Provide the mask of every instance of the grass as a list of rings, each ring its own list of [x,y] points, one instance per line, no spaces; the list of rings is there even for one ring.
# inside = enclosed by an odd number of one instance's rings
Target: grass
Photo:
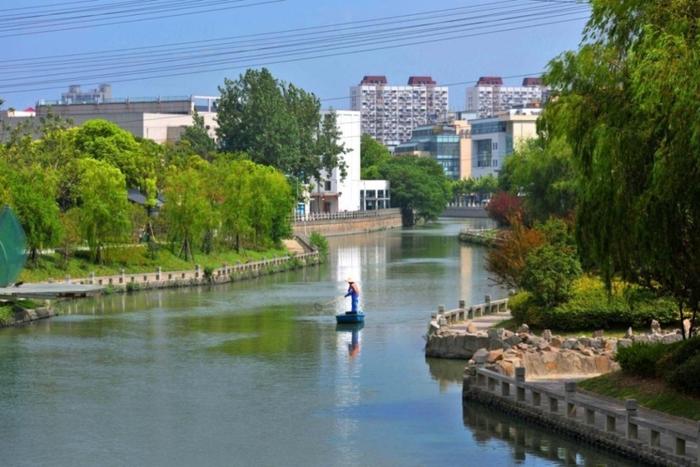
[[[0,323],[6,323],[11,319],[13,315],[12,306],[13,305],[9,304],[0,303]]]
[[[700,398],[696,398],[677,391],[667,386],[663,380],[643,378],[627,375],[622,372],[616,372],[583,381],[578,383],[579,387],[591,392],[618,399],[636,399],[640,406],[660,411],[675,416],[696,420],[700,420]]]
[[[26,282],[40,282],[50,280],[63,280],[67,274],[74,278],[87,277],[92,271],[98,276],[117,275],[123,267],[127,274],[133,273],[154,272],[159,266],[164,271],[191,270],[198,264],[203,268],[219,268],[224,263],[232,265],[288,255],[288,251],[283,248],[274,248],[262,251],[248,250],[243,250],[239,253],[232,251],[224,251],[207,254],[200,253],[195,255],[194,261],[185,261],[163,246],[157,253],[155,258],[150,258],[145,247],[139,246],[132,247],[115,248],[108,250],[109,256],[105,263],[101,265],[96,264],[81,255],[70,259],[67,265],[63,265],[62,259],[57,255],[46,255],[39,258],[35,264],[29,262],[21,274],[19,280]]]
[[[559,335],[563,337],[568,337],[591,336],[596,329],[584,329],[569,331],[560,331],[556,329],[550,329],[554,335]],[[514,332],[518,329],[520,325],[515,319],[512,318],[501,322],[494,327],[499,328],[503,328]],[[621,329],[604,329],[604,337],[622,338],[626,334],[627,328]],[[539,334],[544,330],[531,326],[530,327],[530,331],[536,334]]]

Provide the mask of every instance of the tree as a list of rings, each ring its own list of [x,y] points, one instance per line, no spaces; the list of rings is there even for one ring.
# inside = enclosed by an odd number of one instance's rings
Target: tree
[[[401,208],[404,225],[413,225],[419,220],[429,221],[437,218],[444,210],[451,197],[449,180],[444,176],[442,167],[433,159],[409,156],[392,158],[382,164],[379,168],[379,172],[382,178],[390,181],[392,205]]]
[[[188,261],[194,259],[193,251],[196,240],[202,239],[207,228],[211,223],[213,214],[211,205],[206,195],[205,184],[202,171],[194,167],[183,168],[171,168],[166,175],[164,186],[165,203],[162,212],[169,234],[174,245],[179,244],[179,256]]]
[[[500,188],[515,195],[523,195],[525,202],[528,220],[544,222],[551,216],[562,217],[568,216],[575,210],[576,194],[576,174],[570,145],[561,137],[548,138],[542,136],[538,138],[529,140],[505,160],[498,179]]]
[[[254,162],[274,167],[304,183],[319,178],[322,168],[330,172],[335,168],[343,169],[342,146],[338,144],[338,133],[332,117],[321,119],[320,102],[316,96],[293,85],[278,81],[266,68],[259,70],[248,70],[236,80],[226,79],[222,88],[217,119],[219,126],[217,133],[222,150],[232,152],[247,152]]]
[[[150,150],[152,146],[148,143],[140,144],[131,133],[108,121],[96,119],[87,121],[75,131],[75,147],[83,156],[106,162],[120,170],[125,177],[127,186],[131,188],[145,189],[148,179],[154,179],[158,162],[158,153]]]
[[[577,214],[577,237],[580,251],[587,263],[599,269],[609,285],[615,275],[673,296],[677,302],[681,320],[686,308],[691,309],[691,331],[695,326],[696,313],[700,307],[700,235],[696,232],[700,221],[700,102],[700,31],[697,27],[700,5],[696,0],[629,1],[593,0],[591,18],[587,25],[583,42],[578,51],[565,53],[550,64],[546,79],[553,89],[555,98],[544,114],[548,132],[564,137],[572,148],[580,185]]]
[[[25,232],[30,261],[36,262],[39,253],[43,248],[55,246],[61,238],[62,228],[59,215],[59,208],[56,202],[57,182],[57,177],[54,171],[47,170],[36,164],[24,167],[17,167],[9,173],[9,183],[11,195],[10,205],[14,208]]]
[[[510,220],[511,228],[500,232],[497,237],[494,248],[489,249],[486,259],[486,269],[495,275],[494,280],[498,283],[507,287],[516,288],[522,286],[522,280],[528,254],[534,249],[545,243],[544,235],[540,231],[526,227],[520,218],[515,218]]]
[[[386,147],[367,134],[361,135],[361,178],[367,180],[380,179],[379,166],[391,159],[391,154]]]
[[[78,161],[77,165],[79,176],[76,191],[78,207],[78,217],[83,236],[87,241],[91,251],[93,261],[103,263],[105,259],[105,246],[111,243],[116,243],[126,240],[130,231],[130,221],[125,178],[118,168],[112,166],[106,162],[88,158]]]
[[[505,226],[510,225],[510,221],[515,218],[522,219],[523,217],[522,206],[522,199],[515,195],[503,191],[499,191],[490,199],[489,204],[485,207],[490,217],[496,221],[501,226]]]
[[[208,127],[205,125],[204,118],[195,110],[193,114],[193,125],[185,128],[181,137],[181,141],[188,144],[191,148],[192,152],[207,160],[211,160],[216,150],[216,142],[210,137]]]

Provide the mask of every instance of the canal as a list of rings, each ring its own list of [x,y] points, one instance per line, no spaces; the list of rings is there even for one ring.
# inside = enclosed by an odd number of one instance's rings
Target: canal
[[[117,295],[60,304],[61,317],[27,327],[0,331],[0,466],[217,466],[240,465],[286,466],[561,465],[625,465],[624,461],[477,406],[461,407],[461,362],[427,361],[422,354],[428,317],[439,303],[454,307],[460,299],[478,303],[487,293],[497,299],[505,293],[492,285],[483,267],[484,250],[459,245],[455,238],[463,223],[445,222],[425,227],[332,239],[329,262],[321,266],[223,286]],[[360,282],[368,322],[358,333],[336,328],[333,314],[344,309],[342,302],[318,307],[344,293],[348,275]]]

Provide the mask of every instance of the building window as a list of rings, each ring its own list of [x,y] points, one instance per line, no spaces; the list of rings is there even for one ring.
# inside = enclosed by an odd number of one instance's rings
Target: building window
[[[494,151],[498,150],[498,144],[497,142],[493,142],[492,147],[492,148]]]
[[[327,180],[324,184],[324,190],[327,191],[331,191],[332,187],[331,181]]]
[[[482,168],[487,167],[491,167],[492,153],[492,142],[489,138],[485,140],[479,140],[475,141],[476,145],[476,167]]]

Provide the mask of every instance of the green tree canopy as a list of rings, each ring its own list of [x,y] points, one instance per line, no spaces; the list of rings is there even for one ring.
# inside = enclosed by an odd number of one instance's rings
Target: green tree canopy
[[[185,128],[180,140],[184,143],[188,144],[192,151],[199,156],[208,160],[212,159],[216,150],[216,142],[210,137],[208,128],[205,124],[204,119],[195,109],[193,116],[193,125]]]
[[[361,136],[361,178],[367,180],[380,179],[379,166],[385,162],[389,161],[392,156],[388,149],[383,145],[367,134]]]
[[[551,63],[546,78],[556,97],[545,112],[547,131],[563,136],[572,148],[579,179],[580,192],[577,213],[577,232],[579,249],[586,261],[600,269],[608,281],[616,274],[673,295],[682,310],[685,305],[693,310],[693,323],[700,304],[700,236],[697,231],[700,221],[700,40],[698,25],[700,3],[695,0],[626,0],[591,0],[592,14],[579,51],[565,53]]]
[[[87,158],[79,161],[77,165],[79,175],[76,190],[78,206],[78,217],[83,236],[87,241],[92,253],[93,259],[97,262],[103,262],[105,258],[105,246],[123,241],[128,237],[130,230],[129,206],[124,175],[115,167],[103,161]]]
[[[546,221],[550,216],[564,217],[574,212],[576,200],[576,176],[571,148],[562,137],[556,137],[546,140],[541,137],[526,142],[505,160],[498,179],[499,187],[504,190],[516,195],[523,195],[525,199],[525,208],[529,219],[542,222]]]
[[[266,68],[259,70],[248,70],[236,80],[225,79],[224,86],[220,87],[221,96],[217,118],[219,125],[217,133],[222,150],[232,152],[247,152],[254,162],[274,167],[306,184],[312,178],[319,179],[322,168],[330,171],[338,167],[344,170],[342,158],[343,148],[338,142],[334,116],[321,119],[320,102],[316,96],[297,87],[277,80]]]
[[[380,178],[387,179],[390,183],[392,206],[401,207],[405,225],[412,225],[421,219],[427,221],[436,219],[444,210],[451,197],[450,182],[445,176],[441,165],[431,158],[406,156],[390,158],[379,167]]]

